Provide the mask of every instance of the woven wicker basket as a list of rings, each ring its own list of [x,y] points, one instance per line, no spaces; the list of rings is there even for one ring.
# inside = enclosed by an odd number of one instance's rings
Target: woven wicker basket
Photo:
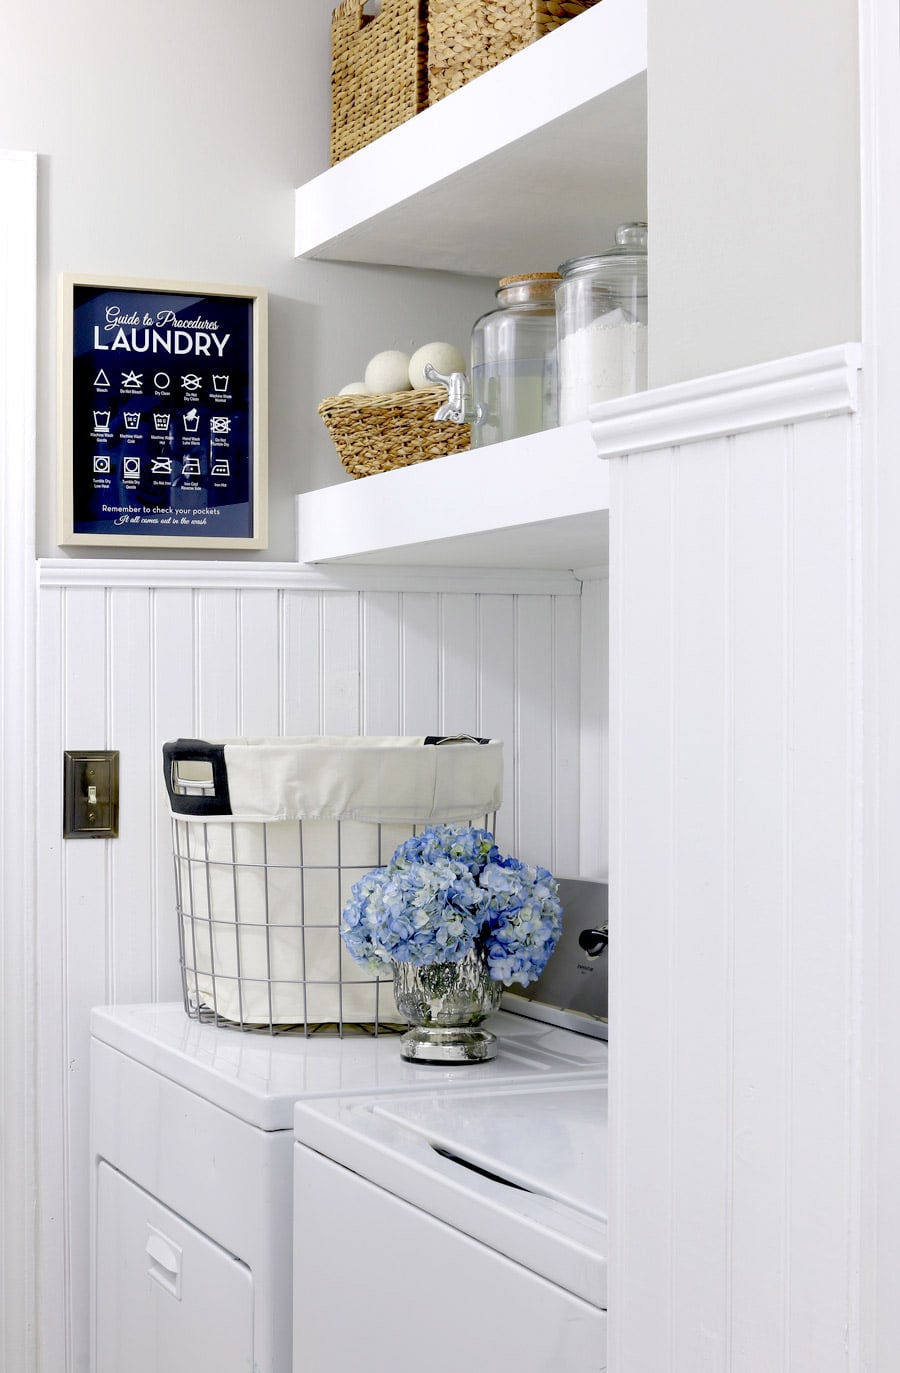
[[[470,427],[449,422],[435,423],[434,413],[447,398],[446,388],[438,387],[368,396],[353,395],[329,397],[320,403],[318,411],[330,433],[344,468],[356,479],[465,450],[470,447]]]
[[[428,103],[432,104],[513,54],[589,8],[600,0],[428,0],[428,60],[427,65]]]
[[[427,0],[383,0],[381,12],[373,17],[364,14],[366,0],[345,0],[333,11],[331,27],[332,66],[331,73],[331,159],[332,165],[418,113],[427,103]]]

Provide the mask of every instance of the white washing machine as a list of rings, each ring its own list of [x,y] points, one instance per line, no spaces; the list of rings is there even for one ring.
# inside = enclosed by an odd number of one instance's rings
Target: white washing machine
[[[301,1100],[422,1094],[450,1103],[459,1089],[498,1090],[524,1081],[577,1080],[604,1070],[607,1046],[602,1040],[501,1010],[490,1021],[501,1043],[495,1060],[462,1068],[403,1062],[396,1036],[304,1038],[241,1032],[189,1020],[180,1004],[96,1009],[92,1015],[91,1141],[92,1145],[91,1323],[92,1373],[193,1373],[200,1366],[226,1373],[288,1373],[292,1366],[292,1171],[294,1105]],[[328,1361],[314,1373],[336,1373]]]
[[[461,1369],[492,1369],[499,1373],[598,1373],[606,1368],[607,1150],[606,1078],[585,1076],[575,1081],[532,1080],[490,1088],[485,1084],[447,1093],[301,1102],[295,1112],[294,1373],[422,1373],[457,1373]]]

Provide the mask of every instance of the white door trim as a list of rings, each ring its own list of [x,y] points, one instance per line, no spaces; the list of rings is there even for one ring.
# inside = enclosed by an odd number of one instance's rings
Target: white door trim
[[[38,159],[32,154],[0,151],[0,576],[0,930],[0,1296],[0,1367],[25,1373],[36,1367],[35,1294],[35,1082],[34,1059],[35,1001],[34,901],[35,709],[35,549],[36,184]]]

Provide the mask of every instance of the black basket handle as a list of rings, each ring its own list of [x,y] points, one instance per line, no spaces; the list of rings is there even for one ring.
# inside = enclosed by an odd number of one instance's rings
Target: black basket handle
[[[232,814],[224,747],[201,740],[180,739],[163,745],[164,779],[173,813],[191,816],[219,816]],[[179,790],[178,763],[205,763],[211,767],[211,779],[199,781],[183,780],[181,784],[201,789],[188,792]]]
[[[489,739],[476,737],[469,734],[457,734],[446,736],[426,736],[424,740],[424,745],[443,745],[459,743],[475,743],[481,745],[485,745],[489,743]]]

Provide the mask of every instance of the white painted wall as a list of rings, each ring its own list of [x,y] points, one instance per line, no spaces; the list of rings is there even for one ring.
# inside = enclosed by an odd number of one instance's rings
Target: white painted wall
[[[859,151],[857,0],[763,0],[750,4],[722,4],[720,0],[648,0],[648,211],[650,227],[651,385],[662,385],[860,338]]]
[[[270,290],[270,550],[255,558],[288,559],[295,557],[292,494],[343,480],[343,470],[315,408],[319,400],[360,375],[373,352],[447,337],[466,350],[472,323],[492,301],[492,283],[429,273],[293,261],[293,189],[328,165],[331,0],[266,0],[258,5],[236,0],[157,0],[152,4],[123,5],[115,0],[46,0],[38,5],[5,5],[0,53],[0,145],[40,153],[38,554],[55,557],[56,274],[65,270],[258,285]]]

